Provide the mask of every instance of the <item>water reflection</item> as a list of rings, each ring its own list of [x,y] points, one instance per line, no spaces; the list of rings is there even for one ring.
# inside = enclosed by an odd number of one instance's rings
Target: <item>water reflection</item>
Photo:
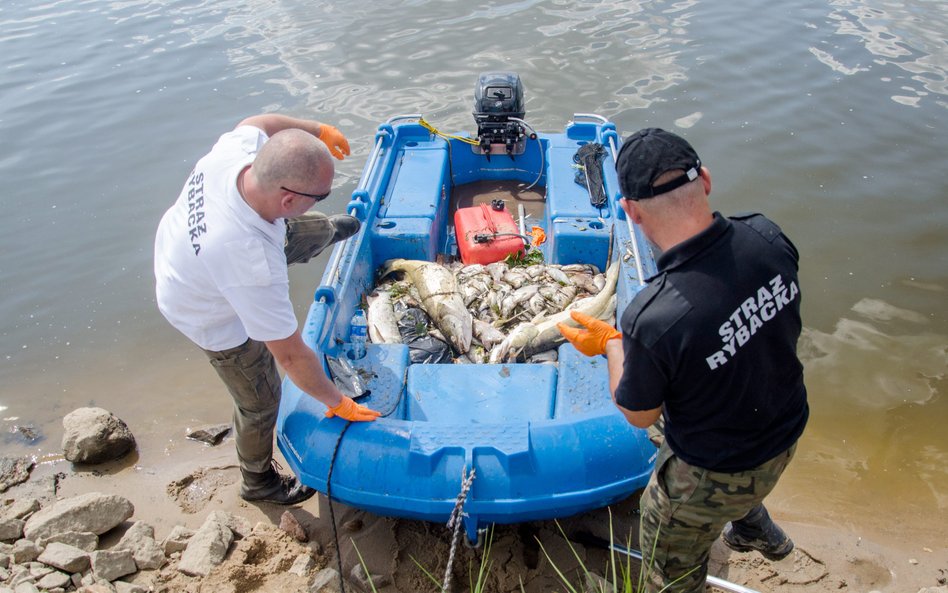
[[[821,387],[850,406],[889,410],[908,403],[927,404],[938,394],[937,382],[944,380],[948,371],[948,336],[927,333],[924,328],[927,318],[919,313],[902,309],[876,299],[862,299],[851,308],[857,317],[839,319],[832,334],[808,328],[800,342],[808,375],[818,377]]]
[[[833,8],[827,16],[835,25],[835,34],[854,37],[870,55],[859,55],[836,37],[822,47],[811,47],[810,51],[825,65],[844,75],[851,75],[890,65],[906,71],[911,80],[921,85],[907,84],[901,76],[893,78],[884,73],[882,80],[892,83],[897,89],[890,99],[901,104],[915,106],[931,92],[941,96],[948,94],[948,46],[944,41],[944,33],[948,28],[948,5],[938,2],[925,4],[924,12],[912,3],[900,2],[881,2],[877,0],[845,0],[831,3]],[[943,98],[934,97],[941,106],[948,106]],[[851,59],[857,60],[855,65],[845,65]]]

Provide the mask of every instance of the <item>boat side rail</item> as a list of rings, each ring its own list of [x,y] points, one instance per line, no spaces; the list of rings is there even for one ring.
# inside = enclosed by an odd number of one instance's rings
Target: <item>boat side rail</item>
[[[400,122],[406,122],[412,120],[419,120],[423,118],[423,114],[415,114],[403,114],[390,117],[385,123],[379,126],[375,144],[358,183],[352,194],[353,198],[347,208],[347,213],[351,216],[358,218],[363,222],[368,218],[367,214],[364,210],[364,205],[368,200],[368,184],[384,148],[386,139],[394,137],[394,125]],[[332,279],[333,284],[337,284],[340,274],[340,266],[349,242],[353,239],[353,235],[342,242],[333,250],[331,259],[326,268],[329,272],[328,277]],[[323,294],[316,300],[324,303],[328,300]]]

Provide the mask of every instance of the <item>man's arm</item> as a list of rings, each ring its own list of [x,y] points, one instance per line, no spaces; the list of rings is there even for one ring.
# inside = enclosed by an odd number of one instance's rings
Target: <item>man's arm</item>
[[[621,339],[610,339],[605,346],[609,376],[610,393],[615,404],[631,424],[639,428],[647,428],[658,420],[662,412],[661,406],[653,409],[642,411],[632,411],[623,407],[616,402],[615,395],[616,390],[623,373],[624,355],[624,350]]]
[[[296,118],[280,114],[261,114],[246,118],[239,123],[237,127],[244,125],[252,126],[262,130],[269,137],[280,131],[293,128],[301,129],[315,136],[325,143],[334,157],[341,160],[345,156],[350,154],[349,144],[344,135],[335,127],[318,121]]]
[[[303,391],[321,402],[328,407],[335,407],[341,403],[343,395],[325,373],[313,350],[306,346],[301,337],[298,328],[292,335],[284,339],[264,342],[277,362],[296,385]]]
[[[320,401],[328,407],[327,417],[337,416],[350,421],[371,421],[380,416],[379,412],[354,402],[351,398],[341,393],[332,381],[325,373],[315,353],[302,340],[298,329],[292,335],[284,339],[265,342],[274,357],[297,386],[309,395]]]
[[[296,118],[280,114],[261,114],[248,117],[241,121],[237,126],[249,125],[261,129],[269,136],[286,129],[297,128],[308,132],[318,137],[323,124],[319,121]]]

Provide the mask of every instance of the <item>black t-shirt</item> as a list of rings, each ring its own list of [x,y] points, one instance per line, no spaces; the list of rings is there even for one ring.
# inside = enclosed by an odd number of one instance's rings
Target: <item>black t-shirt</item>
[[[754,468],[790,447],[803,432],[808,415],[803,369],[795,351],[801,328],[797,250],[777,225],[758,213],[726,219],[716,212],[710,228],[667,251],[658,259],[659,272],[631,302],[621,318],[625,357],[623,374],[615,393],[618,404],[632,412],[664,407],[666,441],[674,452],[687,463],[710,470],[733,472]]]

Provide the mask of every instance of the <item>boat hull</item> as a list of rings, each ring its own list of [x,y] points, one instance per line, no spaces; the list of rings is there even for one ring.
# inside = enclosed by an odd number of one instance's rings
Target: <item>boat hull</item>
[[[353,423],[324,417],[326,407],[285,379],[277,428],[277,443],[291,467],[304,483],[346,504],[383,515],[444,522],[453,511],[465,471],[474,469],[475,477],[464,506],[466,533],[474,541],[478,529],[493,523],[509,523],[566,516],[622,500],[647,483],[656,451],[643,430],[631,427],[610,399],[605,358],[584,356],[564,342],[554,364],[411,364],[406,344],[368,344],[366,357],[352,363],[365,379],[370,395],[361,401],[384,415],[373,423]],[[612,197],[605,210],[592,207],[585,188],[575,183],[572,157],[580,145],[596,141],[615,149],[619,139],[611,123],[598,121],[571,123],[563,134],[539,135],[532,149],[515,159],[499,154],[489,159],[464,145],[439,138],[418,124],[390,122],[380,127],[375,148],[347,210],[365,222],[358,235],[337,247],[315,295],[303,331],[304,341],[320,355],[344,355],[348,321],[375,281],[375,270],[386,260],[397,257],[429,261],[457,254],[458,246],[452,231],[452,191],[461,184],[487,180],[533,183],[545,188],[544,204],[530,224],[543,227],[549,240],[542,248],[546,262],[591,263],[603,270],[611,256],[623,262],[615,293],[620,311],[643,285],[643,277],[655,269],[647,244],[617,206],[618,190],[610,155],[603,164],[606,195]]]

